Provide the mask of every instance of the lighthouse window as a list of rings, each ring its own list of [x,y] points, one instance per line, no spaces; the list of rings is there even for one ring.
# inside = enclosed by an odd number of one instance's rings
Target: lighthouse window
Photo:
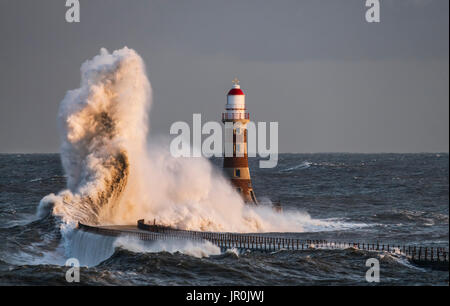
[[[235,171],[235,175],[236,177],[240,177],[240,169],[236,169]]]

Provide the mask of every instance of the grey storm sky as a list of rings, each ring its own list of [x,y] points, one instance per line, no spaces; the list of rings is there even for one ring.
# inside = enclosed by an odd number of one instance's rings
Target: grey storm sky
[[[372,25],[365,21],[365,0],[221,1],[155,1],[81,0],[81,22],[68,24],[65,20],[65,0],[0,0],[0,152],[59,152],[59,141],[56,117],[59,103],[67,90],[79,87],[81,64],[104,47],[111,51],[126,46],[134,49],[143,57],[154,92],[153,106],[150,117],[151,134],[168,134],[171,123],[180,120],[192,123],[192,113],[201,113],[203,121],[219,120],[232,79],[237,75],[247,96],[247,105],[254,121],[279,121],[279,152],[449,152],[449,0],[381,0],[381,23]]]

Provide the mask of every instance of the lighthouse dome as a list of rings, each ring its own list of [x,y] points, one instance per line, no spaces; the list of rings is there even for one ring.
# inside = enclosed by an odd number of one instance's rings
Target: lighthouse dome
[[[243,91],[239,88],[241,87],[239,85],[235,85],[233,86],[238,86],[240,87],[234,87],[231,89],[230,90],[227,95],[229,96],[234,95],[245,95]]]
[[[239,81],[236,77],[233,81],[233,85],[227,95],[227,100],[226,109],[230,111],[236,111],[241,112],[245,110],[245,95],[243,91],[241,89],[239,83]]]

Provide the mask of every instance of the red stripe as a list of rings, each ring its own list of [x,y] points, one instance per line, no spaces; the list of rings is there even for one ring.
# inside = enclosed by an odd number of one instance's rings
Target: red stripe
[[[228,93],[228,95],[244,95],[243,91],[241,89],[237,88],[232,88]]]

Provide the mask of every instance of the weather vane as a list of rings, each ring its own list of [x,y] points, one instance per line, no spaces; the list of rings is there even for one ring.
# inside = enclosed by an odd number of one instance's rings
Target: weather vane
[[[233,84],[235,85],[239,85],[239,81],[240,82],[238,78],[236,76],[232,81]]]

